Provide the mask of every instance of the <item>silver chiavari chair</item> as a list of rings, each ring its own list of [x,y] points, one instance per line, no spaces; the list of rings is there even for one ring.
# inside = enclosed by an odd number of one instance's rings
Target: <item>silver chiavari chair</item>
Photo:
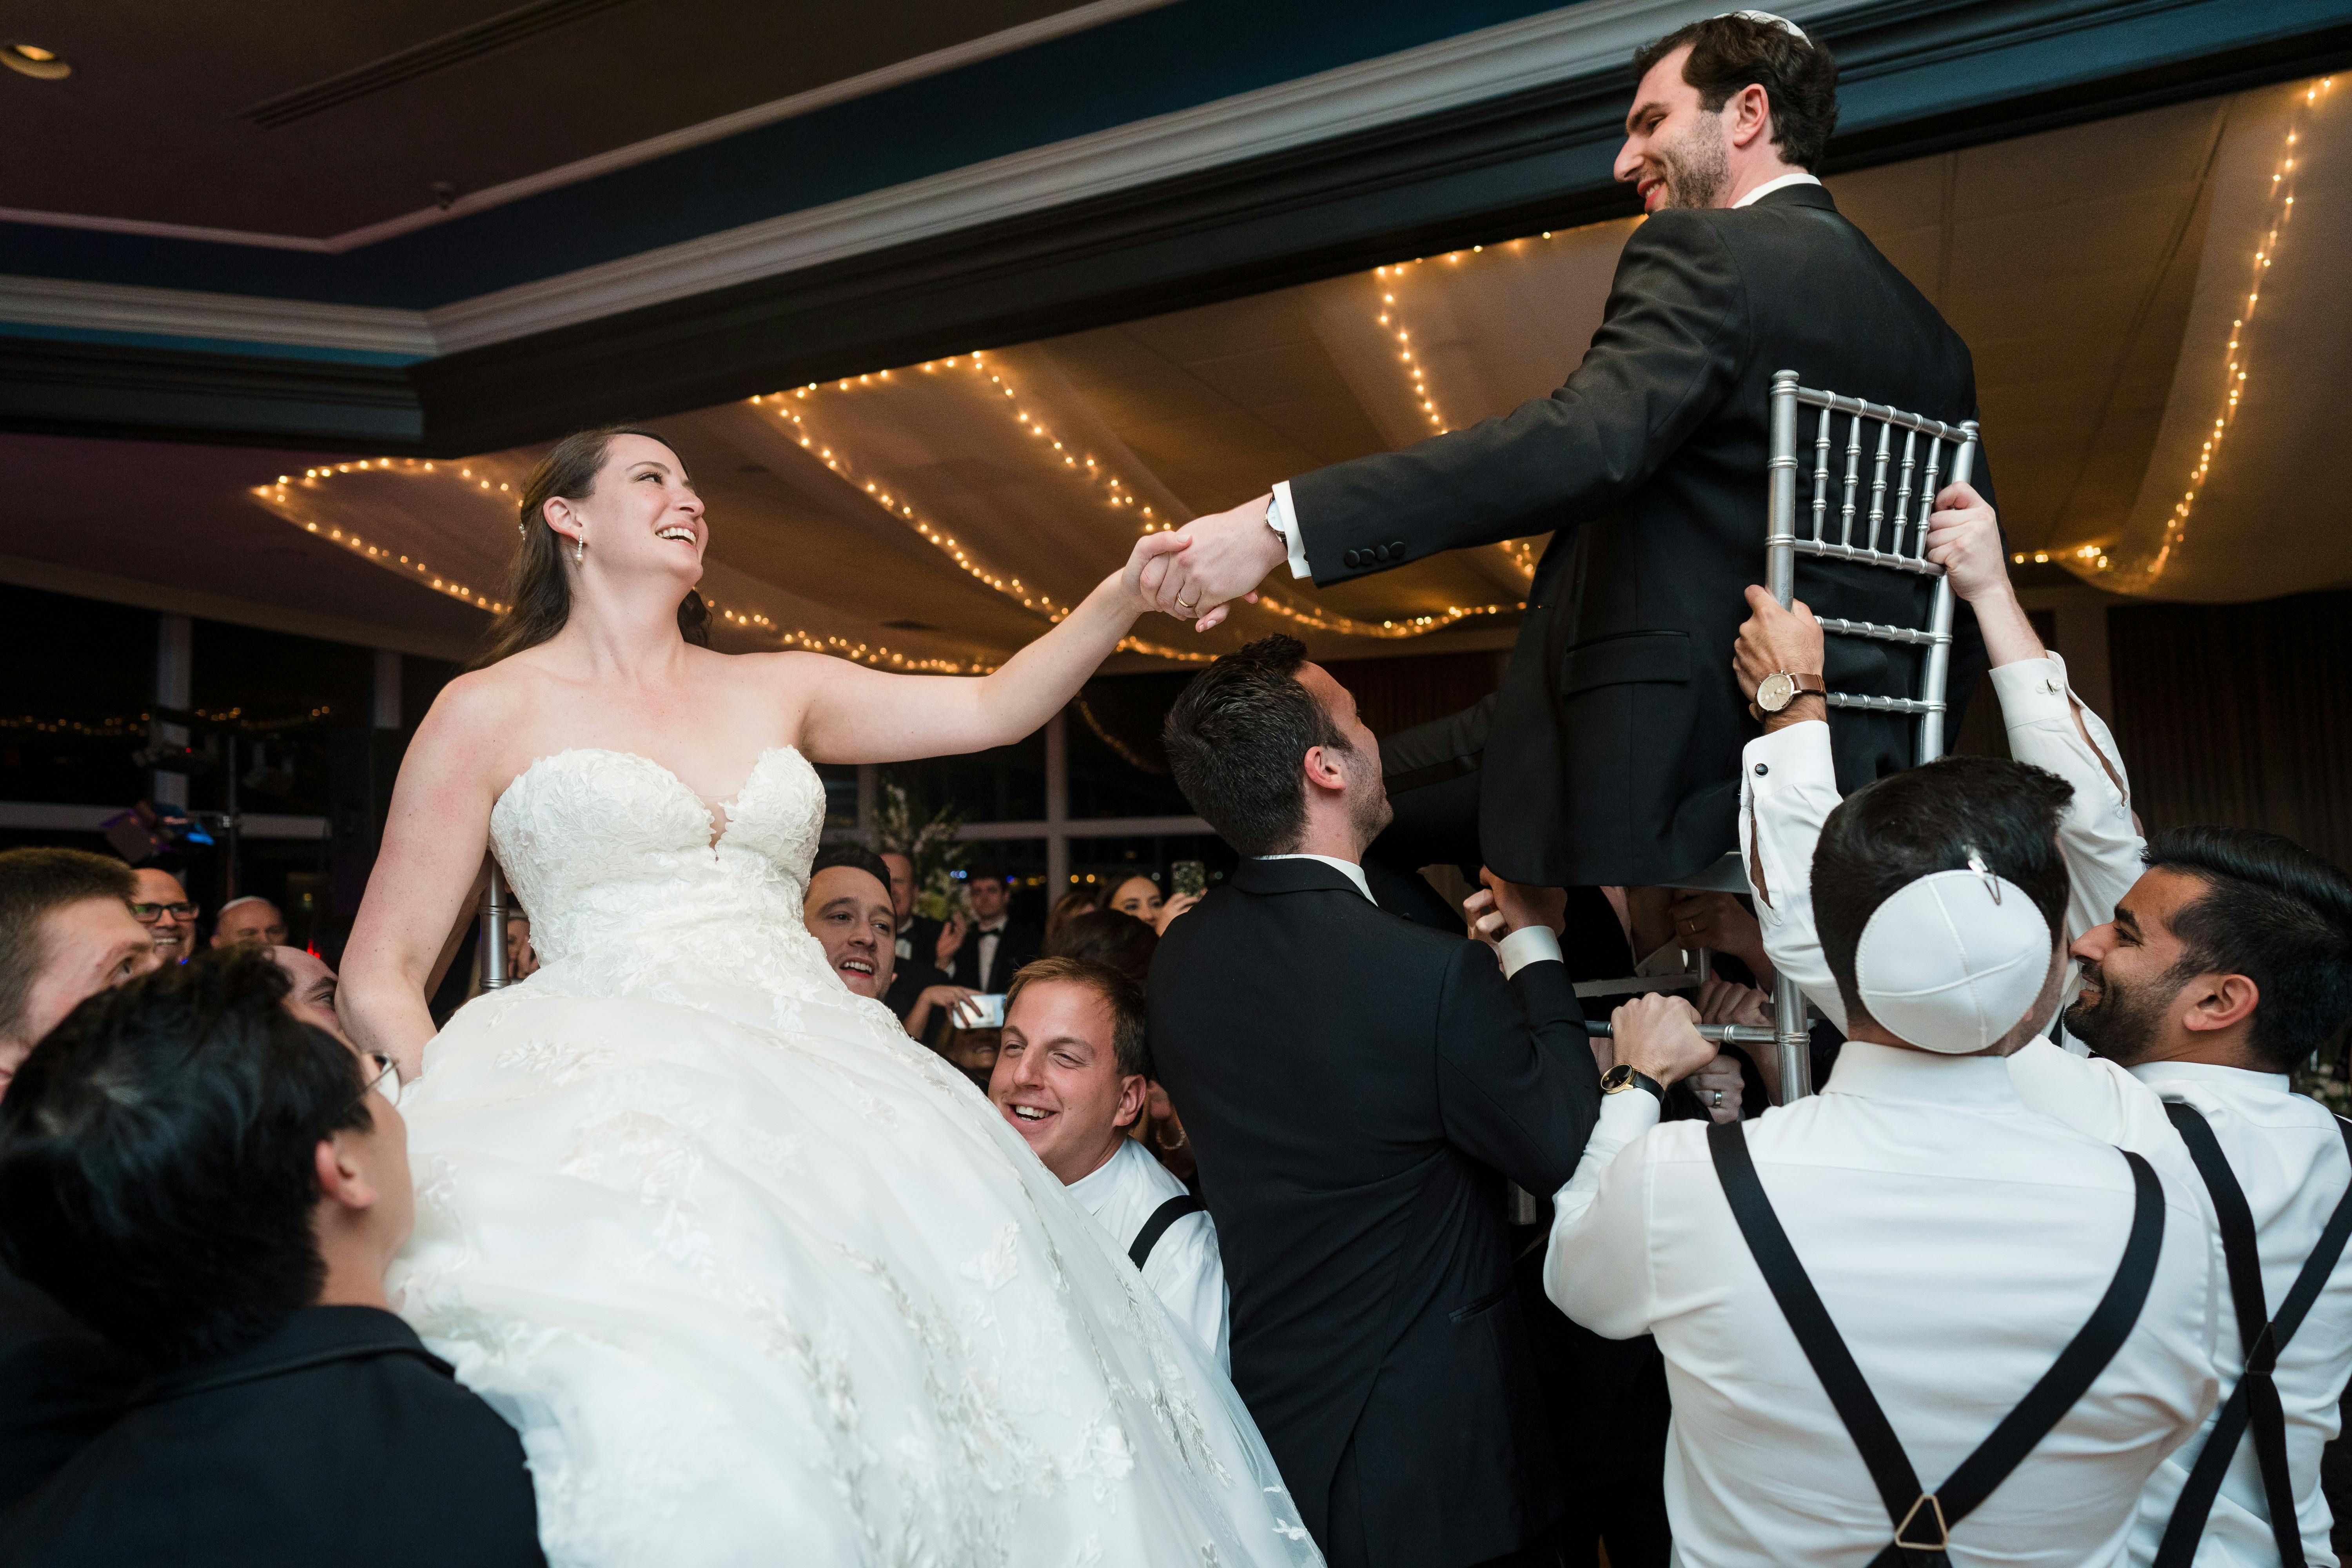
[[[514,907],[501,869],[494,857],[489,858],[488,881],[480,905],[478,941],[480,984],[484,991],[503,988],[513,982],[509,973],[506,936],[507,921]]]
[[[1805,555],[1920,576],[1934,582],[1927,626],[1912,627],[1817,616],[1827,634],[1923,647],[1920,689],[1911,698],[1829,692],[1829,709],[1908,715],[1916,721],[1916,763],[1930,763],[1945,753],[1947,698],[1954,597],[1943,567],[1927,559],[1927,523],[1939,486],[1971,479],[1979,431],[1975,420],[1954,425],[1838,394],[1802,387],[1797,371],[1780,371],[1771,380],[1766,585],[1784,608],[1793,599],[1796,557]],[[1775,984],[1775,1037],[1784,1101],[1812,1092],[1804,1000],[1795,983],[1784,977]],[[1800,530],[1801,443],[1809,433],[1813,455],[1808,529]]]

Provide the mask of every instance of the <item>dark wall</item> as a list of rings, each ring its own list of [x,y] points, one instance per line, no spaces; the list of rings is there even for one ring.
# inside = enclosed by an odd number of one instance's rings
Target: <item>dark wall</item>
[[[2134,787],[2135,804],[2148,831],[2197,822],[2256,826],[2284,834],[2340,866],[2352,867],[2352,663],[2347,663],[2345,631],[2352,623],[2352,592],[2335,591],[2236,605],[2153,605],[2121,606],[2109,611],[2108,626],[2115,710],[2111,721]]]

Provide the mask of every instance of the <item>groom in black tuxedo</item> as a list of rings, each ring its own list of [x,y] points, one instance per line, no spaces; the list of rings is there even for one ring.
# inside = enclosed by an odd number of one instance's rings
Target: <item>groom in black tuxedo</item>
[[[1685,882],[1736,846],[1738,752],[1754,731],[1729,660],[1749,584],[1762,581],[1770,376],[1786,368],[1821,387],[1959,423],[1977,413],[1970,354],[1936,310],[1838,210],[1814,174],[1836,117],[1834,62],[1790,23],[1745,11],[1689,25],[1641,52],[1617,177],[1637,186],[1651,216],[1626,241],[1601,324],[1581,364],[1559,389],[1500,418],[1295,478],[1244,506],[1189,523],[1190,549],[1145,571],[1160,609],[1213,623],[1271,572],[1335,584],[1447,551],[1552,531],[1485,745],[1476,816],[1485,864],[1537,887]],[[1927,581],[1800,557],[1797,594],[1822,613],[1885,623],[1924,624]],[[1849,791],[1913,762],[1910,719],[1841,710],[1833,737],[1841,788]],[[1831,688],[1887,696],[1916,693],[1916,649],[1838,638],[1828,654]],[[1948,733],[1984,660],[1972,614],[1957,616]],[[1991,494],[1980,458],[1976,488]]]
[[[1347,692],[1291,638],[1275,636],[1223,658],[1189,685],[1166,721],[1166,752],[1188,802],[1244,858],[1231,879],[1169,928],[1151,963],[1150,1050],[1198,1154],[1202,1194],[1216,1224],[1231,1296],[1232,1373],[1308,1527],[1335,1568],[1462,1568],[1472,1563],[1554,1564],[1562,1500],[1505,1232],[1503,1177],[1544,1194],[1566,1184],[1600,1111],[1599,1073],[1557,942],[1559,895],[1507,887],[1499,900],[1513,929],[1496,950],[1415,924],[1372,901],[1360,858],[1388,819],[1378,747]]]

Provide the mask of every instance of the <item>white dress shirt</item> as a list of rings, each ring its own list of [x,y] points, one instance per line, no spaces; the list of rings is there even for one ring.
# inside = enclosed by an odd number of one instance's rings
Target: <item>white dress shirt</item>
[[[1141,1268],[1142,1278],[1179,1322],[1191,1331],[1230,1374],[1229,1300],[1213,1218],[1203,1210],[1180,1217],[1160,1237]],[[1183,1194],[1187,1189],[1135,1140],[1123,1138],[1112,1157],[1096,1171],[1067,1186],[1068,1193],[1108,1231],[1124,1255],[1149,1219],[1168,1200]]]
[[[2287,1077],[2201,1063],[2154,1062],[2126,1071],[2106,1060],[2076,1057],[2037,1041],[2011,1059],[2011,1076],[2026,1103],[2099,1139],[2172,1162],[2202,1187],[2161,1102],[2182,1101],[2204,1115],[2246,1198],[2255,1225],[2267,1309],[2274,1316],[2352,1178],[2334,1115],[2313,1099],[2291,1091]],[[2304,1551],[2313,1568],[2336,1568],[2330,1540],[2332,1515],[2318,1481],[2322,1448],[2338,1432],[2338,1397],[2352,1372],[2352,1253],[2347,1254],[2278,1361],[2273,1377],[2284,1413],[2288,1462]],[[2246,1436],[2222,1482],[2195,1561],[2203,1568],[2252,1568],[2279,1561],[2253,1445]],[[2149,1563],[2206,1437],[2200,1436],[2164,1460],[2143,1494],[2134,1541],[2134,1561]],[[2245,1357],[2226,1286],[2216,1349],[2225,1398]]]
[[[2130,1226],[2135,1184],[2119,1152],[2027,1109],[1999,1058],[1948,1057],[1849,1041],[1823,1092],[1743,1124],[1757,1171],[1790,1241],[1926,1487],[1938,1487],[2049,1369],[2108,1289]],[[1664,1358],[1674,1408],[1664,1484],[1677,1563],[1695,1568],[1797,1563],[1863,1568],[1892,1540],[1893,1526],[1865,1466],[1753,1260],[1720,1187],[1706,1146],[1706,1121],[1657,1122],[1657,1100],[1641,1090],[1611,1095],[1573,1178],[1557,1195],[1546,1291],[1570,1319],[1609,1338],[1653,1333]],[[2158,1461],[2193,1433],[2217,1403],[2213,1339],[2223,1288],[2195,1197],[2159,1168],[2168,1213],[2158,1272],[2136,1329],[2086,1394],[1979,1508],[1954,1527],[1949,1557],[1958,1568],[2073,1568],[2125,1562],[2137,1499]]]
[[[2152,1062],[2132,1070],[2038,1041],[2008,1058],[2022,1102],[2096,1139],[2140,1152],[2191,1192],[2207,1218],[2208,1246],[2220,1255],[2207,1190],[2163,1109],[2163,1100],[2184,1100],[2204,1114],[2247,1199],[2256,1225],[2267,1306],[2274,1313],[2351,1179],[2331,1111],[2289,1089],[2287,1078],[2208,1064]],[[2068,870],[2070,935],[2104,924],[2140,873],[2142,839],[2131,825],[2127,781],[2107,727],[2069,689],[2062,659],[2055,655],[1992,670],[2013,757],[2056,773],[2076,790],[2058,831]],[[1822,824],[1838,801],[1824,725],[1807,721],[1751,742],[1744,757],[1741,831],[1752,878],[1760,874],[1772,897],[1757,900],[1768,955],[1843,1027],[1843,1013],[1812,927],[1810,862]],[[2335,1568],[2329,1509],[2318,1483],[2319,1451],[2338,1429],[2338,1397],[2352,1369],[2352,1253],[2347,1254],[2273,1373],[2286,1417],[2290,1471],[2306,1556],[2315,1568]],[[2196,1556],[2203,1568],[2237,1568],[2277,1560],[2252,1444],[2242,1439]],[[2143,1495],[2133,1560],[2150,1562],[2204,1436],[2160,1465]],[[2226,1289],[2217,1332],[2218,1373],[2225,1397],[2245,1358]]]
[[[1266,516],[1267,525],[1281,537],[1291,574],[1297,580],[1312,576],[1288,479],[1275,483]],[[1801,184],[1819,185],[1822,182],[1810,174],[1800,172],[1785,174],[1755,188],[1732,205],[1736,208],[1746,207],[1777,190]]]
[[[2112,920],[2115,906],[2140,875],[2142,840],[2131,825],[2128,786],[2107,726],[2072,694],[2062,658],[2053,654],[1991,670],[2014,758],[2053,773],[2074,787],[2074,798],[2060,819],[2059,844],[2069,873],[2068,941]],[[1739,832],[1766,947],[1774,963],[1842,1031],[1844,1011],[1814,931],[1809,883],[1813,847],[1830,814],[1839,803],[1827,723],[1806,721],[1749,742],[1743,753]],[[2074,720],[2078,710],[2092,742],[2086,744]]]
[[[1002,943],[1003,935],[1009,924],[1009,916],[1001,916],[992,924],[976,928],[974,934],[977,990],[984,994],[989,993],[996,957]]]

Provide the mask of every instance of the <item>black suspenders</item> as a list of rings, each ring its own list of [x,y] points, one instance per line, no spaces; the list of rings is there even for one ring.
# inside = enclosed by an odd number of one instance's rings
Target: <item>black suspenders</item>
[[[2164,1198],[2152,1169],[2139,1155],[2123,1151],[2136,1185],[2133,1221],[2116,1276],[2088,1321],[2023,1399],[1934,1492],[1925,1489],[1791,1247],[1755,1172],[1739,1122],[1709,1126],[1709,1149],[1720,1183],[1752,1256],[1876,1485],[1894,1527],[1894,1541],[1872,1562],[1871,1568],[1947,1568],[1949,1531],[1994,1491],[2084,1394],[2124,1343],[2139,1315],[2152,1284],[2163,1240]]]
[[[1180,1219],[1190,1214],[1202,1211],[1206,1206],[1200,1198],[1188,1192],[1167,1199],[1152,1212],[1130,1245],[1129,1255],[1133,1265],[1139,1270],[1167,1230]]]
[[[2205,1118],[2190,1106],[2168,1100],[2164,1107],[2210,1194],[2222,1244],[2231,1298],[2246,1358],[2244,1366],[2189,1476],[2155,1557],[2155,1568],[2185,1568],[2192,1562],[2225,1473],[2251,1426],[2273,1532],[2284,1568],[2305,1568],[2305,1563],[2286,1454],[2283,1410],[2273,1375],[2277,1358],[2329,1279],[2352,1232],[2352,1188],[2339,1201],[2274,1320],[2267,1311],[2255,1227],[2247,1201]],[[2352,1124],[2338,1117],[2337,1126],[2352,1156]]]

